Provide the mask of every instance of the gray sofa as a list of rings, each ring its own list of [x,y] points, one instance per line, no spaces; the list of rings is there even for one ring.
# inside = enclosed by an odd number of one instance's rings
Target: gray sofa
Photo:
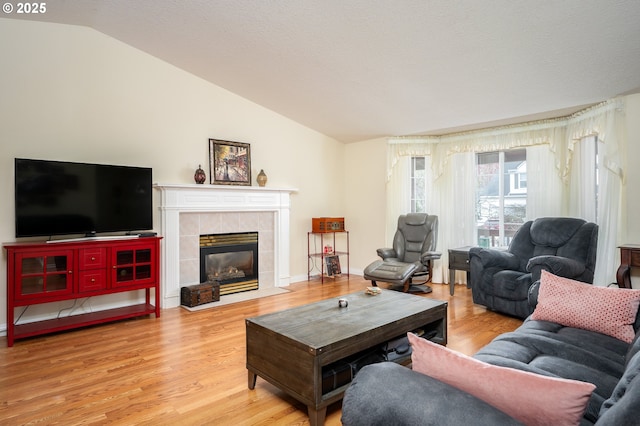
[[[631,345],[609,336],[576,328],[565,327],[555,323],[528,319],[516,330],[499,336],[473,356],[478,359],[491,364],[514,368],[546,375],[590,382],[596,385],[580,425],[640,425],[640,350],[640,321],[636,319],[636,337]],[[505,425],[519,424],[515,419],[469,394],[423,374],[390,362],[368,365],[361,370],[345,393],[342,410],[342,421],[344,426],[401,425]]]

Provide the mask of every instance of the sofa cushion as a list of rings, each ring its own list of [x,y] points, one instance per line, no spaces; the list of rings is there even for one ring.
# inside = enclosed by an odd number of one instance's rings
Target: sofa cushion
[[[636,353],[631,359],[628,364],[624,374],[619,381],[610,398],[603,403],[600,412],[600,416],[597,424],[604,426],[612,426],[638,424],[640,417],[640,354]]]
[[[585,223],[584,221],[576,218],[558,217],[550,217],[548,218],[539,218],[534,221],[531,226],[531,240],[537,246],[542,246],[556,249],[564,245],[573,238],[578,231]],[[583,245],[588,247],[588,241]]]
[[[639,330],[634,338],[634,339],[630,345],[625,356],[625,367],[629,362],[636,354],[636,353],[640,352],[640,332]]]
[[[640,290],[611,288],[594,286],[566,278],[556,276],[546,271],[542,271],[537,305],[531,317],[532,319],[555,322],[562,325],[589,330],[608,335],[629,343],[634,339],[635,332],[633,327],[640,302]]]
[[[474,358],[495,365],[514,368],[539,374],[588,382],[596,385],[585,414],[585,419],[594,422],[598,419],[598,415],[603,402],[610,396],[624,371],[625,358],[629,345],[610,336],[581,329],[566,327],[552,322],[528,320],[516,330],[499,336],[475,354]]]
[[[363,367],[346,390],[342,404],[341,423],[345,426],[449,426],[472,425],[523,425],[521,423],[483,401],[469,394],[428,376],[414,372],[406,367],[390,362],[382,362]]]
[[[552,356],[576,362],[590,369],[618,378],[623,374],[625,358],[629,345],[613,337],[581,329],[563,326],[555,323],[544,321],[527,320],[515,331],[502,334],[477,352],[474,357],[487,362],[487,357],[506,358],[519,363],[541,365],[536,359],[542,356]],[[593,378],[589,382],[596,383]]]
[[[445,347],[421,338],[409,333],[409,340],[413,347],[412,360],[414,370],[432,377],[473,395],[528,425],[574,425],[580,422],[595,386],[590,383],[540,375],[515,369],[492,365],[453,351]]]

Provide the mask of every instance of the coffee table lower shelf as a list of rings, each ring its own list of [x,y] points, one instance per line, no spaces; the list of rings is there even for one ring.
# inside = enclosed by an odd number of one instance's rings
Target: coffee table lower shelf
[[[348,308],[338,308],[339,297],[246,320],[248,387],[254,389],[259,376],[307,406],[311,426],[324,424],[327,406],[342,399],[349,383],[342,384],[327,392],[323,392],[323,368],[351,358],[355,355],[405,335],[409,331],[424,330],[431,340],[444,345],[447,341],[447,303],[409,294],[386,290],[379,296],[370,296],[363,293],[356,293],[341,297],[349,300]],[[410,360],[410,355],[393,361],[407,364]]]

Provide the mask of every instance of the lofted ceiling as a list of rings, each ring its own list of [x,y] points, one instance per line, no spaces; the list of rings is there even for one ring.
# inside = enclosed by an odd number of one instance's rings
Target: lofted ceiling
[[[54,0],[46,3],[47,13],[36,15],[3,14],[3,17],[39,20],[91,27],[315,130],[346,143],[386,136],[437,134],[564,115],[617,95],[640,92],[640,1],[634,0],[191,0]]]

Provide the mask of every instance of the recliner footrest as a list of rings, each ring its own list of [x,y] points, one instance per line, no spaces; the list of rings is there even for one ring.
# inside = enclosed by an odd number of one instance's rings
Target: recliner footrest
[[[389,260],[378,260],[365,268],[364,273],[364,278],[369,280],[386,282],[394,284],[403,284],[408,281],[413,274],[422,267],[420,263],[406,263]]]

